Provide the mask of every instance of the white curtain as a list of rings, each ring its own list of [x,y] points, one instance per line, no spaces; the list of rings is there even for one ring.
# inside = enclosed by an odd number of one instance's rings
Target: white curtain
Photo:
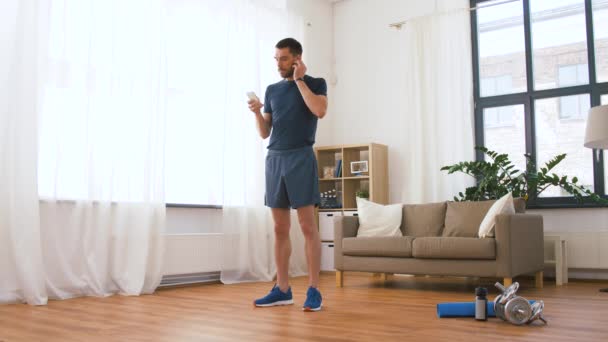
[[[472,178],[462,175],[448,175],[439,168],[456,162],[474,159],[472,72],[470,23],[468,9],[455,9],[408,20],[404,27],[406,48],[406,68],[405,73],[406,85],[405,100],[407,111],[406,113],[404,143],[409,148],[405,157],[406,175],[402,196],[404,203],[418,203],[449,200],[460,191],[474,183]],[[465,6],[468,2],[461,1]]]
[[[225,34],[225,42],[216,50],[230,67],[226,73],[225,94],[222,98],[223,106],[225,137],[223,149],[224,198],[223,215],[223,236],[221,282],[228,283],[251,281],[271,281],[276,273],[274,258],[274,229],[270,209],[264,206],[264,191],[266,143],[258,136],[253,115],[247,108],[245,93],[253,90],[263,100],[266,86],[280,80],[274,59],[275,45],[281,38],[294,37],[304,45],[304,60],[306,60],[306,46],[303,19],[289,13],[285,1],[261,2],[239,1],[231,12],[238,14],[221,25],[219,30]],[[292,212],[290,276],[299,276],[307,273],[303,238],[295,211]]]
[[[2,49],[0,56],[0,303],[22,301],[37,305],[46,304],[47,298],[40,235],[39,202],[36,182],[37,118],[39,87],[41,79],[40,57],[46,38],[48,8],[43,4],[33,0],[0,1],[0,42]]]
[[[103,296],[115,293],[134,295],[152,292],[160,283],[165,212],[164,195],[164,138],[167,86],[164,1],[160,0],[99,1],[95,0],[53,0],[51,10],[48,74],[40,116],[39,173],[39,190],[42,200],[42,237],[49,296],[59,298],[87,295]]]
[[[71,0],[33,1],[28,0],[9,5],[17,9],[17,17],[2,10],[2,17],[14,26],[7,36],[14,41],[15,52],[0,66],[9,68],[9,79],[3,85],[2,96],[7,96],[9,107],[2,112],[2,171],[8,181],[1,191],[2,210],[7,210],[0,220],[2,253],[9,254],[1,271],[0,300],[44,304],[48,298],[60,299],[87,295],[104,296],[116,293],[135,295],[152,292],[160,282],[165,219],[164,188],[164,131],[167,81],[164,27],[164,0],[133,0],[127,1]],[[35,8],[41,4],[51,5],[43,9]]]

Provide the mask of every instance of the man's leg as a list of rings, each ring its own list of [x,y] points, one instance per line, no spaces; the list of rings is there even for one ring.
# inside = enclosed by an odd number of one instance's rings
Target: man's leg
[[[288,277],[289,260],[291,252],[291,246],[289,234],[290,226],[290,209],[276,208],[271,209],[274,222],[275,240],[275,260],[277,268],[277,284],[282,292],[286,292],[289,286]]]
[[[308,266],[309,278],[309,285],[317,289],[319,281],[320,261],[321,246],[321,242],[314,215],[315,211],[313,205],[297,208],[298,218],[305,240],[305,247]]]

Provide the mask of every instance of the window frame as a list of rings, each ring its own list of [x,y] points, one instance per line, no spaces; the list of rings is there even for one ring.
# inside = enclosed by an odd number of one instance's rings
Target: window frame
[[[485,97],[481,97],[480,88],[480,66],[477,24],[477,11],[471,11],[472,58],[473,68],[474,112],[475,146],[484,146],[484,130],[483,113],[486,108],[515,105],[524,105],[525,135],[525,152],[537,158],[535,119],[535,110],[534,105],[536,100],[573,95],[589,94],[591,107],[600,105],[601,95],[608,93],[608,82],[597,83],[596,78],[595,44],[593,28],[593,15],[592,0],[584,0],[587,49],[587,60],[589,76],[589,83],[584,85],[577,85],[560,88],[534,90],[532,34],[530,4],[530,0],[521,0],[523,8],[523,20],[524,30],[526,78],[527,90],[523,92]],[[528,208],[575,208],[606,207],[603,205],[587,202],[581,204],[576,201],[572,195],[568,197],[541,197],[528,203]],[[590,149],[589,158],[593,165],[594,192],[605,198],[608,198],[604,178],[604,161],[604,151]],[[475,8],[491,0],[470,0],[470,7]],[[484,160],[484,153],[476,150],[476,160],[480,161]],[[598,159],[594,157],[597,153]]]

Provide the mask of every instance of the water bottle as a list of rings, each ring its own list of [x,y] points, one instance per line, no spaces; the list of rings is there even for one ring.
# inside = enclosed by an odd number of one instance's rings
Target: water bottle
[[[476,293],[475,306],[475,320],[486,321],[487,319],[487,289],[483,287],[477,287],[475,293]]]

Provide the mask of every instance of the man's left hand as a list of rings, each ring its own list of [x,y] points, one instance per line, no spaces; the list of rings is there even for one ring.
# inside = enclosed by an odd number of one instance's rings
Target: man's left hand
[[[306,74],[307,68],[303,61],[300,59],[299,59],[293,64],[295,64],[293,76],[294,80],[298,80],[296,79],[301,78]]]

